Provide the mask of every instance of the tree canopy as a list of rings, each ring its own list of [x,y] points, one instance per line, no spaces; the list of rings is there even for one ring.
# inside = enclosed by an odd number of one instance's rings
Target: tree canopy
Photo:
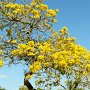
[[[26,74],[25,78],[29,80],[29,79],[33,77],[36,78],[35,85],[36,83],[36,88],[39,90],[43,90],[52,89],[52,87],[57,87],[61,90],[84,90],[89,87],[89,82],[88,77],[90,70],[90,51],[89,51],[84,47],[76,43],[76,38],[74,37],[70,37],[69,34],[68,29],[67,27],[63,27],[59,30],[57,31],[52,28],[53,24],[57,22],[56,17],[59,10],[58,9],[52,10],[54,9],[49,9],[48,5],[44,4],[43,5],[43,0],[33,0],[28,4],[16,4],[14,0],[8,1],[10,0],[1,0],[0,3],[0,27],[1,31],[0,33],[2,34],[0,37],[0,68],[4,65],[18,64],[24,60],[24,64],[28,66],[27,74]],[[63,83],[63,78],[65,78],[64,82]]]

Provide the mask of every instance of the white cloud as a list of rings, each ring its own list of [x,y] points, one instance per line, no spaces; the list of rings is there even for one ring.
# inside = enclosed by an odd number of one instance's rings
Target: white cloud
[[[0,78],[6,78],[8,76],[4,75],[0,75]]]

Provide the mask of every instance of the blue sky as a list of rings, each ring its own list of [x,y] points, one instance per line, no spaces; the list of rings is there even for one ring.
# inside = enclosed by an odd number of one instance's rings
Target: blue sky
[[[72,36],[76,37],[77,41],[77,43],[85,47],[89,50],[90,50],[90,40],[89,42],[90,34],[90,0],[46,0],[45,4],[46,4],[50,7],[48,8],[55,9],[59,9],[59,12],[57,16],[57,20],[58,20],[57,24],[54,25],[54,29],[59,30],[64,26],[67,26],[69,29],[70,36]],[[24,67],[21,65],[16,65],[18,66],[13,65],[10,67],[6,67],[0,68],[0,86],[2,86],[6,88],[8,90],[18,90],[18,87],[23,84],[23,71]],[[32,83],[34,86],[33,80],[30,80]],[[22,0],[18,0],[18,3],[22,2],[20,1]],[[31,0],[27,0],[29,1]]]

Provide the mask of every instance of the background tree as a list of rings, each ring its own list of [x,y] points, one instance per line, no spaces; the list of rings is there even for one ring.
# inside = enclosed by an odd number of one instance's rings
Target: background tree
[[[30,4],[17,4],[13,1],[10,2],[9,0],[7,1],[1,1],[0,4],[0,27],[2,31],[0,32],[4,32],[4,38],[2,35],[0,46],[2,52],[3,49],[3,57],[7,64],[17,64],[23,61],[24,61],[25,65],[27,65],[29,70],[28,69],[25,73],[25,79],[23,80],[28,80],[33,77],[37,78],[35,82],[37,89],[42,90],[42,89],[46,90],[48,89],[49,90],[53,88],[51,87],[58,87],[59,89],[68,90],[85,90],[89,85],[88,77],[87,77],[90,71],[90,52],[83,47],[79,45],[76,43],[76,39],[73,37],[69,37],[68,28],[64,27],[60,30],[56,32],[56,31],[52,29],[52,25],[57,22],[56,17],[56,15],[58,11],[57,9],[55,10],[49,9],[47,5],[43,4],[43,0],[32,0]],[[0,63],[1,67],[3,65],[3,61],[1,59]],[[2,59],[2,55],[1,53],[1,57]]]
[[[0,90],[7,90],[4,88],[0,87]]]

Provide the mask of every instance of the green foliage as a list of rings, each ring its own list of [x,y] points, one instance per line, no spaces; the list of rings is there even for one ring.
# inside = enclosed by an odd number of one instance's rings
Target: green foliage
[[[0,87],[0,90],[7,90],[4,88]]]

